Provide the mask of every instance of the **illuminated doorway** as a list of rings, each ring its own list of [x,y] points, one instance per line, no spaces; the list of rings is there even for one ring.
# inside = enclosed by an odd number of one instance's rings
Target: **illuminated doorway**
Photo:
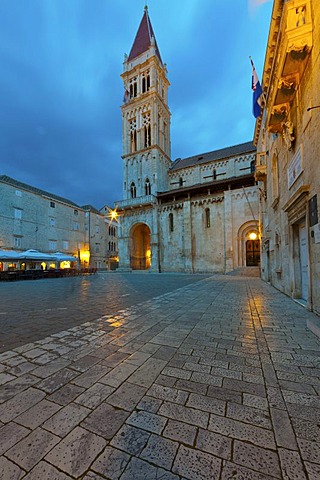
[[[258,239],[253,240],[250,239],[246,241],[246,266],[259,266],[260,264],[260,240]]]
[[[132,228],[130,238],[130,267],[134,270],[148,270],[151,266],[151,258],[150,235],[150,230],[148,226],[143,223],[139,223]]]

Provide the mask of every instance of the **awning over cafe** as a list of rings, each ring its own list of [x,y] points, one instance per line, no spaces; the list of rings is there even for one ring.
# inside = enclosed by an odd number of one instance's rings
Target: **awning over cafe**
[[[26,261],[43,262],[47,261],[58,262],[68,261],[73,262],[77,262],[77,258],[70,255],[65,254],[61,252],[55,252],[54,254],[44,253],[34,249],[30,249],[23,252],[20,252],[12,250],[0,250],[0,261],[4,262],[19,261],[21,262]]]

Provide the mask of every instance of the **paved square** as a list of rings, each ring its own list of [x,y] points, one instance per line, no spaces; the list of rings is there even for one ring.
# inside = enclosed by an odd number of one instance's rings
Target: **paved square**
[[[42,329],[30,342],[23,341],[23,331],[18,339],[19,322],[12,324],[12,333],[0,321],[3,345],[0,355],[0,479],[79,480],[232,480],[320,480],[320,341],[307,326],[319,327],[320,319],[257,278],[227,275],[202,276],[132,275],[128,292],[135,286],[136,290],[130,302],[126,293],[128,275],[103,275],[88,287],[99,304],[96,311],[90,302],[90,316],[68,321],[68,312],[58,313],[52,332],[41,336]],[[98,295],[104,290],[103,281],[119,287],[117,300],[110,309]],[[138,295],[147,283],[147,297]],[[45,314],[41,320],[48,329],[49,321]],[[35,289],[39,282],[30,282],[28,288]],[[166,278],[171,289],[163,288]],[[99,292],[94,293],[95,282]]]

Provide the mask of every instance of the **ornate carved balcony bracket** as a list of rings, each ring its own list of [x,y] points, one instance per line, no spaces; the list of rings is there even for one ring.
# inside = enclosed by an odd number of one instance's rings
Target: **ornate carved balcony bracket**
[[[267,154],[268,156],[268,152],[260,152],[256,154],[256,159],[255,172],[254,176],[256,181],[261,181],[266,182],[267,175],[266,158]]]
[[[268,131],[274,133],[282,133],[283,127],[283,123],[286,122],[290,108],[290,106],[288,102],[281,104],[273,106],[270,117]]]
[[[289,113],[308,61],[313,42],[312,35],[312,14],[310,0],[287,0],[284,5],[283,18],[285,29],[283,33],[282,44],[279,49],[278,72],[276,73],[277,83],[271,95],[271,113],[268,118],[268,129],[270,132],[283,134],[283,124],[287,122]]]
[[[287,41],[286,56],[283,69],[283,75],[286,75],[297,72],[299,75],[299,83],[302,76],[313,44],[312,33],[312,21],[310,0],[291,0],[286,3],[286,35]]]

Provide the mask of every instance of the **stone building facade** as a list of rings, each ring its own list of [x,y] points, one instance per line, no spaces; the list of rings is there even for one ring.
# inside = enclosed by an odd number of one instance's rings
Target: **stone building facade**
[[[170,158],[170,113],[168,105],[168,74],[166,66],[162,61],[146,7],[138,31],[129,55],[125,55],[122,77],[125,89],[124,101],[122,107],[123,135],[123,199],[115,203],[120,225],[119,252],[120,270],[147,270],[157,272],[227,272],[241,266],[259,265],[260,235],[258,219],[259,192],[254,178],[255,148],[251,142],[174,161]]]
[[[275,0],[273,10],[262,81],[265,98],[261,117],[257,119],[254,141],[257,147],[257,159],[256,176],[262,190],[260,214],[262,229],[261,273],[264,280],[268,281],[277,288],[316,312],[320,314],[320,234],[319,207],[320,169],[319,165],[320,151],[319,129],[320,119],[320,2],[316,0]]]
[[[110,233],[110,222],[107,206],[100,212],[89,205],[81,207],[69,200],[20,182],[2,174],[0,178],[0,249],[22,251],[30,249],[35,249],[45,253],[54,253],[58,251],[78,258],[79,266],[86,268],[109,268],[111,260],[117,253],[117,235],[114,222]]]

